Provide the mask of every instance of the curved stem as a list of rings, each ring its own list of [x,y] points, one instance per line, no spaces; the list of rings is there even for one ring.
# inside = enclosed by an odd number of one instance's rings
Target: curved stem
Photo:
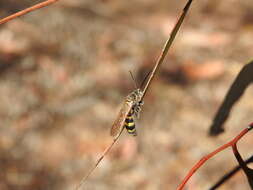
[[[195,172],[208,160],[212,157],[216,155],[218,153],[231,146],[232,146],[242,138],[248,131],[252,129],[252,127],[247,127],[247,128],[243,130],[233,139],[227,143],[223,145],[214,151],[209,154],[205,156],[196,163],[188,173],[182,182],[177,189],[177,190],[181,190],[183,189],[185,185]]]
[[[7,22],[13,19],[28,13],[35,10],[45,7],[56,2],[57,1],[59,0],[48,0],[30,7],[18,12],[4,18],[0,20],[0,24],[6,23]]]

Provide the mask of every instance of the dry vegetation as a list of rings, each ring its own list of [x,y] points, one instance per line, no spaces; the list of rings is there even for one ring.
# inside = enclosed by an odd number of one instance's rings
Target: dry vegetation
[[[127,1],[105,0],[63,0],[51,6],[34,12],[0,26],[0,171],[0,190],[52,190],[72,190],[110,142],[109,130],[122,100],[134,88],[128,70],[132,71],[140,82],[153,65],[179,14],[184,2],[173,0],[133,0]],[[229,119],[226,123],[226,132],[215,139],[207,136],[209,126],[230,85],[242,67],[252,58],[253,52],[253,5],[251,0],[237,1],[200,1],[196,0],[167,58],[146,97],[141,118],[138,123],[138,137],[134,138],[124,133],[119,142],[87,182],[87,189],[96,190],[130,189],[136,190],[175,189],[192,165],[203,156],[235,136],[242,128],[252,121],[253,101],[253,90],[251,86],[234,108]],[[191,180],[188,186],[188,190],[200,190],[207,189],[237,163],[230,150],[226,151],[209,161]],[[6,2],[0,2],[0,14],[2,18],[31,5],[35,2],[28,0],[17,3],[13,0]],[[249,189],[244,173],[239,173],[219,189],[226,190]],[[252,137],[250,133],[238,144],[244,159],[252,154]]]

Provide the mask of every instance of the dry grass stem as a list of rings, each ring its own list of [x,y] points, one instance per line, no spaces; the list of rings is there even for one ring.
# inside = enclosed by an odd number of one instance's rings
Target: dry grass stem
[[[184,8],[182,13],[177,22],[172,30],[171,34],[169,38],[166,42],[162,51],[152,71],[144,88],[142,97],[141,98],[142,101],[150,85],[153,78],[159,67],[162,63],[168,52],[173,42],[186,15],[192,2],[192,0],[188,0],[188,1],[185,7]],[[87,174],[81,181],[77,187],[76,186],[75,190],[79,190],[83,184],[84,184],[87,179],[97,167],[107,153],[108,153],[119,138],[124,128],[122,128],[119,134],[113,141],[107,149],[106,147],[106,149],[102,155],[98,160],[96,163],[90,170]]]

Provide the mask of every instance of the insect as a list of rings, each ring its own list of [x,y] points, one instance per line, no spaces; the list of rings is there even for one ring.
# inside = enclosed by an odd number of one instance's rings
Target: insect
[[[117,118],[113,124],[111,130],[111,136],[114,136],[112,137],[117,138],[120,133],[120,132],[122,129],[122,127],[125,127],[127,129],[128,133],[134,135],[132,136],[136,136],[137,134],[133,117],[134,117],[138,118],[141,110],[141,105],[142,107],[143,103],[141,100],[143,94],[141,90],[139,88],[135,90],[128,95],[125,100]]]
[[[145,103],[142,100],[143,93],[141,89],[142,88],[137,88],[137,86],[133,76],[131,72],[130,73],[132,78],[135,84],[136,89],[129,94],[126,98],[121,109],[117,118],[114,122],[111,128],[111,136],[113,136],[115,140],[120,134],[120,133],[124,127],[125,127],[128,133],[133,135],[134,136],[138,135],[137,134],[135,126],[134,118],[139,118],[139,114],[141,110],[141,106]],[[141,87],[142,87],[149,73],[148,73],[144,79],[141,85]]]

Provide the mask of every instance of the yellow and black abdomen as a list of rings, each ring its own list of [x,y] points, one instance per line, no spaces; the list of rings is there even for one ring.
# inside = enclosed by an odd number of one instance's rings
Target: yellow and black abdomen
[[[128,114],[125,120],[125,121],[124,125],[128,133],[133,135],[134,136],[138,135],[137,134],[136,130],[133,116],[134,112],[132,109],[131,110]]]

